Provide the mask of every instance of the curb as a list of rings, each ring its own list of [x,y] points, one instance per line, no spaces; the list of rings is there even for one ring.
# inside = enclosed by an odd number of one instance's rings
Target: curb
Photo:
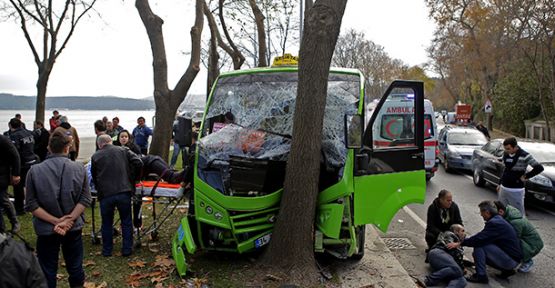
[[[338,273],[341,283],[341,287],[349,288],[370,287],[418,287],[412,278],[385,244],[381,238],[373,225],[366,225],[365,255],[361,261],[340,267]]]

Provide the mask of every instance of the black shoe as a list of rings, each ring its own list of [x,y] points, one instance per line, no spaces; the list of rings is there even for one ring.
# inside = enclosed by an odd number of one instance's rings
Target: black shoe
[[[516,273],[514,269],[510,270],[502,270],[502,272],[498,274],[496,274],[497,277],[501,279],[507,279],[511,276],[512,276]]]
[[[466,280],[469,282],[477,283],[481,283],[485,284],[489,283],[489,280],[487,276],[486,275],[482,275],[474,274],[469,277],[466,277]]]

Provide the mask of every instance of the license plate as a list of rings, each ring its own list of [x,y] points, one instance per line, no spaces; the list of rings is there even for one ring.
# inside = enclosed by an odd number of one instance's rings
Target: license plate
[[[183,228],[181,224],[178,229],[178,242],[181,242],[183,240],[184,236],[185,233]]]
[[[263,246],[269,243],[271,236],[271,234],[267,234],[255,240],[255,247],[258,248]]]

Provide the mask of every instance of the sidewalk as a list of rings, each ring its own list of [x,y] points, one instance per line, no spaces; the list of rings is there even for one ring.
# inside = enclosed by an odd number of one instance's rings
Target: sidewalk
[[[362,260],[357,262],[347,263],[339,267],[337,272],[341,282],[341,287],[351,287],[355,288],[368,287],[418,287],[413,280],[388,248],[380,237],[374,226],[367,224],[366,229],[365,254]]]

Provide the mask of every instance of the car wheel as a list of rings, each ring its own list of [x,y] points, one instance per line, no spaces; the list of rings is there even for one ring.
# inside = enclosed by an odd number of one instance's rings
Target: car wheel
[[[448,162],[447,156],[444,156],[444,158],[443,165],[446,172],[450,173],[452,170],[449,165]]]
[[[485,181],[481,172],[476,166],[473,171],[473,183],[477,186],[482,187],[485,185]]]

